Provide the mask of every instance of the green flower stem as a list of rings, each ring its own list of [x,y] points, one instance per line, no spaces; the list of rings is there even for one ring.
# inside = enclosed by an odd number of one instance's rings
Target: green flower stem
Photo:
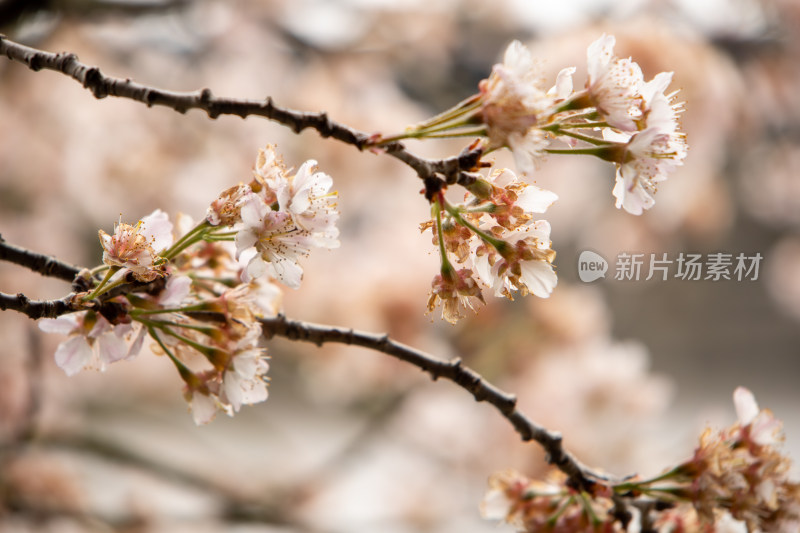
[[[552,130],[554,133],[564,135],[570,137],[598,146],[606,146],[612,144],[611,142],[596,138],[591,136],[585,135],[568,130],[563,130],[559,127]],[[545,129],[549,129],[549,126],[544,128]]]
[[[657,499],[669,499],[672,501],[683,501],[687,499],[687,490],[683,487],[657,487],[653,488],[643,488],[640,492],[644,495],[650,496]]]
[[[412,127],[413,130],[427,129],[453,120],[480,108],[482,103],[480,94],[474,94],[449,109],[442,112],[427,120]]]
[[[585,491],[580,492],[580,497],[582,505],[588,517],[589,517],[593,524],[598,524],[602,522],[597,515],[591,504],[591,500]]]
[[[466,207],[462,209],[462,213],[492,213],[497,210],[497,206],[492,203],[486,203],[481,205],[472,207]]]
[[[495,238],[477,227],[462,217],[458,209],[446,202],[444,205],[446,211],[460,224],[464,226],[477,235],[484,241],[493,246],[501,255],[507,249],[508,245],[504,240]]]
[[[189,338],[179,334],[167,327],[160,328],[167,334],[172,336],[187,345],[193,348],[204,356],[215,368],[224,369],[227,365],[229,358],[229,354],[221,349],[199,343]]]
[[[625,482],[613,486],[614,491],[642,490],[643,486],[652,484],[661,481],[674,478],[682,475],[680,466],[679,466],[652,478],[646,480]]]
[[[207,304],[203,303],[183,307],[173,308],[145,309],[132,309],[129,314],[133,317],[138,316],[159,314],[162,313],[181,313],[189,311],[201,311],[207,309]]]
[[[212,226],[205,218],[204,220],[191,229],[161,255],[167,259],[172,259],[188,247],[202,239],[205,232]]]
[[[420,136],[421,137],[436,139],[482,136],[487,136],[487,131],[485,127],[477,127],[479,128],[468,129],[457,131],[442,133],[425,134]]]
[[[148,326],[148,333],[157,343],[177,368],[182,379],[191,387],[195,386],[199,380],[197,378],[191,370],[178,359],[162,341],[155,330],[152,326]]]
[[[226,286],[232,288],[238,285],[240,283],[236,280],[231,278],[223,278],[212,276],[208,276],[198,275],[194,273],[188,273],[189,277],[194,281],[199,283],[208,282],[213,282],[221,284]]]
[[[110,285],[106,285],[110,279],[115,273],[119,271],[121,267],[114,266],[116,267],[109,267],[103,279],[95,289],[87,295],[83,297],[83,301],[88,301],[95,298],[114,287],[124,283],[124,280],[119,280]]]
[[[447,256],[444,240],[442,225],[441,209],[442,210],[440,197],[437,196],[432,206],[432,209],[435,213],[436,225],[441,263],[441,271],[443,274],[447,272],[452,272],[454,269]]]
[[[573,123],[566,122],[562,122],[557,124],[559,130],[569,129],[592,128],[602,128],[611,127],[607,122],[603,121],[597,121],[593,122]],[[548,126],[542,129],[547,129],[551,127]],[[576,117],[569,117],[570,120]]]
[[[566,111],[586,109],[590,108],[594,109],[588,96],[588,91],[584,89],[573,94],[568,98],[559,104],[552,110],[551,114],[560,113]]]
[[[482,105],[479,93],[471,97],[464,100],[455,106],[423,122],[410,127],[405,132],[386,137],[382,137],[374,144],[378,146],[405,139],[412,138],[431,137],[430,133],[434,133],[469,125],[474,123],[475,113]]]
[[[109,265],[102,264],[95,267],[90,270],[90,275],[93,277],[101,272],[110,268]]]
[[[221,351],[217,348],[199,343],[189,338],[177,333],[168,327],[165,326],[161,329],[166,333],[172,336],[196,350],[205,356],[211,361],[217,353]]]
[[[603,156],[605,152],[602,146],[597,148],[568,149],[545,149],[545,152],[553,154],[564,154],[569,155],[573,154],[582,155],[590,155],[598,157],[605,160]]]
[[[149,327],[157,328],[172,336],[176,336],[169,327],[182,328],[197,331],[210,337],[219,329],[211,326],[184,323],[166,320],[149,320],[140,316],[136,316],[131,313],[133,319]]]
[[[238,232],[232,231],[230,232],[208,233],[201,238],[206,242],[229,241],[234,241],[235,237]]]
[[[558,520],[575,501],[575,496],[569,496],[569,498],[566,498],[553,515],[548,518],[547,522],[550,527],[554,526]]]

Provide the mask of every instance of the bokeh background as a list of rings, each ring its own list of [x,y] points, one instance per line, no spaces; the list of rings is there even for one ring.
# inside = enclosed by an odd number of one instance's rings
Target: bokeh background
[[[522,409],[545,426],[563,432],[567,446],[585,462],[618,475],[653,474],[690,454],[704,426],[722,427],[735,420],[730,393],[742,384],[786,423],[787,449],[796,458],[800,449],[800,98],[800,4],[793,0],[505,1],[266,0],[198,1],[1,0],[0,31],[21,42],[50,51],[70,51],[109,74],[172,90],[210,88],[218,95],[258,99],[270,95],[281,105],[303,110],[327,110],[334,119],[364,131],[395,132],[472,94],[512,39],[521,39],[541,59],[550,83],[562,66],[578,66],[577,84],[585,74],[585,47],[604,32],[617,36],[617,55],[638,60],[648,79],[662,71],[676,71],[673,85],[687,105],[682,121],[691,149],[685,165],[660,187],[654,208],[639,218],[613,208],[613,168],[588,158],[551,156],[531,179],[561,197],[548,211],[560,282],[550,300],[494,301],[455,327],[423,312],[438,258],[428,236],[417,229],[430,214],[413,171],[391,159],[319,138],[312,130],[298,135],[260,118],[208,117],[109,98],[101,101],[62,75],[0,60],[0,233],[9,241],[83,266],[99,263],[98,227],[110,232],[118,218],[132,222],[156,209],[200,217],[218,192],[249,177],[258,148],[274,142],[291,166],[315,158],[340,190],[342,247],[308,257],[303,287],[284,294],[285,313],[294,318],[382,332],[444,358],[456,356],[508,391],[518,394]],[[10,311],[0,317],[0,532],[50,531],[203,532],[224,531],[403,532],[498,531],[498,525],[480,520],[478,508],[489,473],[511,467],[536,476],[546,471],[538,446],[523,445],[503,418],[448,382],[433,383],[417,370],[365,349],[269,341],[272,383],[269,401],[196,428],[181,397],[181,382],[168,361],[144,351],[137,359],[68,379],[51,359],[59,338],[40,334],[35,323]],[[615,281],[612,274],[589,285],[577,280],[577,256],[588,248],[613,261],[618,253],[760,253],[764,258],[756,281]],[[62,297],[67,285],[0,263],[0,291],[42,298]],[[443,157],[459,153],[464,142],[408,143],[421,155]],[[496,165],[513,165],[508,153],[495,153]]]

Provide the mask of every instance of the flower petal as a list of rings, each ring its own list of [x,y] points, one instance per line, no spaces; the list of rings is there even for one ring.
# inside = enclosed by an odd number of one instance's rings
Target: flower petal
[[[92,350],[88,343],[86,338],[82,336],[74,336],[59,345],[55,353],[55,360],[57,365],[69,376],[75,375],[91,363],[92,359]]]

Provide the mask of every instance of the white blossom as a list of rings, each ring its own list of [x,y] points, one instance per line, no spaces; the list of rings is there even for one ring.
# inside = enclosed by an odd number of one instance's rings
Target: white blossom
[[[686,144],[682,135],[665,133],[657,127],[652,127],[631,136],[627,142],[623,161],[617,164],[616,182],[612,193],[616,199],[616,207],[624,209],[632,214],[639,215],[646,209],[651,208],[655,203],[653,197],[658,183],[664,180],[679,166],[683,164],[683,160],[686,156]],[[616,136],[611,132],[604,132],[605,139],[624,138]]]
[[[637,128],[635,120],[640,116],[639,103],[639,91],[644,81],[642,73],[638,64],[629,59],[620,59],[615,56],[613,50],[616,39],[612,36],[604,34],[589,46],[587,53],[588,73],[587,89],[593,104],[611,126],[624,131],[635,131]]]
[[[128,340],[134,328],[129,324],[112,325],[103,316],[91,311],[84,311],[51,319],[47,318],[39,320],[39,328],[44,332],[70,335],[70,338],[59,344],[55,354],[55,362],[67,375],[71,376],[87,368],[96,368],[102,371],[111,363],[136,355],[129,351]]]
[[[240,202],[241,223],[237,226],[236,245],[236,257],[246,262],[246,279],[250,280],[266,274],[293,288],[299,288],[303,272],[298,260],[315,248],[334,248],[339,247],[336,204],[337,192],[330,192],[333,180],[326,174],[316,171],[316,162],[312,160],[305,163],[295,175],[288,175],[273,148],[269,146],[259,152],[256,174],[261,189],[244,195]]]
[[[506,245],[503,253],[486,246],[482,246],[475,250],[473,256],[476,272],[483,283],[492,288],[496,296],[505,296],[511,298],[512,292],[519,291],[523,294],[531,293],[542,298],[548,298],[557,284],[557,276],[551,263],[556,254],[550,249],[551,243],[549,238],[550,226],[546,220],[536,220],[512,231],[503,231],[498,236],[505,241]]]

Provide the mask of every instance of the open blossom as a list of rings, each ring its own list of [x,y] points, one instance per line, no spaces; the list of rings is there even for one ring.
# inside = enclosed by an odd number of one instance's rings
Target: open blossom
[[[252,404],[265,401],[268,396],[267,380],[266,376],[269,366],[263,349],[252,347],[234,354],[230,366],[225,372],[223,378],[223,385],[226,399],[230,404],[234,412],[238,411],[243,404]]]
[[[618,59],[613,52],[615,37],[605,34],[589,46],[587,53],[587,62],[588,74],[587,89],[590,101],[609,125],[624,131],[635,131],[637,128],[635,120],[642,114],[639,108],[640,98],[640,88],[644,82],[641,68],[630,59]]]
[[[39,327],[43,332],[65,334],[71,336],[59,345],[55,353],[56,364],[69,376],[76,374],[84,369],[93,368],[104,370],[109,365],[122,359],[134,356],[138,353],[138,349],[134,350],[128,347],[133,328],[130,324],[113,325],[101,315],[93,311],[85,311],[66,315],[53,319],[46,318],[39,321]]]
[[[114,235],[109,235],[100,229],[99,235],[103,251],[103,263],[110,266],[122,267],[129,269],[137,280],[144,282],[149,282],[165,274],[164,265],[159,259],[159,253],[164,251],[172,242],[172,225],[164,212],[159,209],[142,219],[134,226],[120,222],[116,225]]]
[[[299,288],[302,278],[303,270],[299,263],[300,258],[308,255],[314,246],[314,242],[310,233],[299,228],[289,213],[272,210],[258,195],[250,194],[242,206],[242,226],[236,235],[237,257],[245,251],[254,249],[245,269],[249,280],[267,273],[289,287]]]
[[[496,296],[512,297],[512,292],[519,291],[524,295],[531,293],[542,298],[548,298],[557,284],[557,277],[551,262],[555,259],[555,253],[550,247],[550,224],[545,220],[538,220],[511,231],[499,227],[491,228],[492,233],[506,244],[499,250],[484,244],[477,247],[473,252],[476,271],[482,281],[493,289]]]
[[[259,190],[247,194],[242,197],[240,210],[241,220],[236,237],[237,259],[243,254],[247,255],[246,273],[249,280],[267,273],[292,288],[299,288],[303,271],[299,263],[300,258],[310,253],[313,248],[334,248],[339,247],[336,203],[337,193],[331,192],[332,182],[330,176],[316,170],[316,161],[307,161],[295,175],[288,175],[271,146],[260,152],[257,176]]]
[[[490,212],[493,221],[505,228],[511,230],[521,226],[531,220],[534,213],[544,213],[549,206],[558,198],[555,193],[524,182],[518,179],[514,173],[506,168],[492,174],[488,181],[492,189],[487,201],[493,206]]]
[[[543,77],[539,66],[533,59],[528,49],[518,41],[513,41],[506,50],[503,63],[494,65],[490,78],[482,81],[479,87],[482,101],[481,117],[483,122],[487,127],[490,148],[507,147],[512,150],[518,169],[524,173],[533,170],[536,161],[542,157],[549,141],[544,132],[536,126],[546,122],[543,112],[552,104],[553,100],[542,87]]]
[[[632,214],[639,215],[654,205],[653,195],[656,191],[658,183],[666,179],[670,173],[683,164],[687,151],[684,137],[679,134],[666,133],[660,128],[655,126],[628,137],[610,132],[604,132],[604,137],[608,140],[620,139],[627,142],[617,163],[617,169],[615,185],[612,193],[616,200],[616,208],[622,208]]]

